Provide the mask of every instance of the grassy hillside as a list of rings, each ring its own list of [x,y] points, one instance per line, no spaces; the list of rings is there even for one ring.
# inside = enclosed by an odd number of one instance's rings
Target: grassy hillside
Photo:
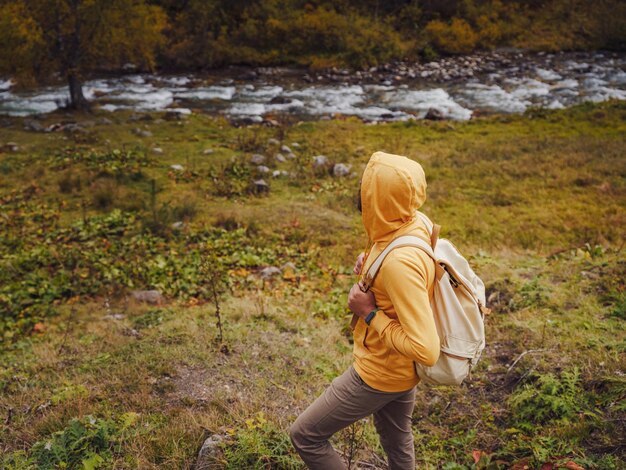
[[[285,434],[290,423],[352,360],[346,301],[354,258],[367,245],[354,203],[358,177],[372,152],[378,150],[407,155],[425,166],[430,196],[423,210],[444,227],[441,235],[454,241],[485,281],[492,313],[487,322],[487,349],[471,379],[462,388],[420,388],[414,416],[418,468],[618,468],[626,464],[624,433],[626,321],[624,229],[626,225],[626,104],[615,102],[556,111],[533,111],[521,116],[482,117],[465,123],[421,122],[367,125],[353,119],[302,123],[285,126],[236,128],[220,119],[198,114],[181,120],[158,114],[139,120],[131,114],[48,115],[45,125],[63,122],[66,131],[43,133],[25,131],[22,119],[11,119],[0,132],[0,334],[0,451],[3,468],[100,468],[192,468],[204,439],[215,434],[224,437],[212,464],[217,468],[302,468]],[[371,421],[363,421],[333,441],[355,468],[384,468],[384,457]],[[132,289],[158,289],[164,297],[160,305],[144,304],[128,295]],[[249,160],[256,153],[266,155],[265,166],[289,175],[262,174]],[[330,163],[352,164],[353,177],[332,177]],[[296,156],[279,164],[273,156],[288,145]],[[283,267],[281,274],[263,280],[263,267]],[[315,168],[312,157],[326,154],[330,165]],[[270,184],[269,193],[252,183],[261,176]]]

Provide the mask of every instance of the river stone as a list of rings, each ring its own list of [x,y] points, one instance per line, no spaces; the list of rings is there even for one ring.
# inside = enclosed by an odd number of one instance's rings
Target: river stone
[[[436,120],[441,120],[445,119],[445,116],[441,110],[434,108],[429,108],[424,118],[424,119],[433,120],[438,121]]]
[[[97,124],[102,125],[112,125],[113,123],[113,121],[112,120],[105,117],[104,117],[97,119]]]
[[[163,303],[164,299],[161,293],[157,290],[135,290],[131,292],[131,296],[137,301],[139,302],[153,304],[159,304]]]
[[[129,122],[136,121],[153,121],[154,119],[150,114],[146,113],[133,113],[128,119]]]
[[[290,98],[282,96],[277,96],[275,97],[274,97],[270,100],[270,104],[287,104],[291,103],[292,100]]]
[[[316,168],[320,168],[325,166],[328,165],[328,157],[324,155],[318,155],[314,157],[313,158],[313,166]]]
[[[142,137],[152,137],[153,134],[150,131],[137,128],[133,131],[137,136]]]
[[[264,155],[258,154],[254,154],[253,156],[252,154],[251,160],[250,160],[252,164],[259,165],[265,162],[266,157]]]
[[[351,165],[347,165],[343,163],[338,163],[334,165],[333,170],[333,175],[336,177],[344,177],[349,175],[350,173]]]
[[[112,320],[122,320],[126,318],[126,315],[118,313],[114,314],[108,314],[102,317],[103,319]]]
[[[253,182],[254,186],[254,191],[258,194],[264,194],[269,193],[270,189],[269,185],[264,179],[260,179]]]
[[[37,132],[41,132],[45,131],[45,127],[38,121],[33,119],[26,119],[28,120],[24,120],[24,129],[27,130]]]
[[[247,71],[240,75],[240,79],[245,80],[254,80],[258,78],[258,74],[256,71],[252,70],[248,71]]]
[[[194,468],[194,470],[213,470],[223,467],[223,451],[221,445],[226,439],[225,435],[215,434],[205,440],[199,452]]]

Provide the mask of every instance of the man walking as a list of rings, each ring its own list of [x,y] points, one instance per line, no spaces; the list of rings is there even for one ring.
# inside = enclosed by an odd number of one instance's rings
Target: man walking
[[[435,263],[425,252],[414,246],[397,247],[388,255],[368,292],[362,292],[359,284],[355,284],[349,292],[348,306],[359,318],[354,330],[353,364],[340,376],[334,379],[326,391],[299,416],[290,429],[290,437],[297,451],[309,468],[319,470],[344,469],[344,464],[328,440],[334,433],[373,413],[374,423],[387,456],[391,470],[416,468],[411,419],[415,398],[415,387],[419,380],[412,361],[431,366],[435,364],[439,356],[440,345],[430,305],[435,274]],[[377,151],[371,156],[363,175],[360,191],[360,202],[363,223],[370,242],[369,254],[358,258],[355,271],[364,273],[391,240],[403,235],[415,235],[429,242],[431,236],[415,213],[426,199],[426,181],[422,166],[408,158]]]

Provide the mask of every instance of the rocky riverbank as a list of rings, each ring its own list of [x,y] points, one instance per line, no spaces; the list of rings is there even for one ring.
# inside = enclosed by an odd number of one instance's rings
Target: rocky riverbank
[[[416,119],[438,119],[467,120],[477,113],[520,113],[531,107],[556,109],[587,101],[598,102],[613,99],[626,100],[626,54],[613,52],[529,53],[517,50],[502,50],[452,57],[422,63],[394,62],[363,70],[333,69],[314,73],[308,70],[279,67],[239,68],[232,67],[210,73],[188,75],[132,74],[119,77],[89,80],[85,85],[85,95],[100,109],[113,112],[122,109],[141,111],[165,110],[174,113],[204,112],[222,114],[234,121],[242,123],[271,122],[281,115],[293,115],[300,119],[326,119],[342,115],[355,116],[370,122]],[[25,93],[12,90],[10,80],[0,84],[0,113],[21,116],[51,112],[59,108],[67,99],[67,88],[62,86],[44,88]]]

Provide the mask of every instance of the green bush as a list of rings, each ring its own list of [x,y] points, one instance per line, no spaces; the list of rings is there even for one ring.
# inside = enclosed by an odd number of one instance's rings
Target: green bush
[[[278,469],[290,470],[304,469],[303,463],[295,451],[287,434],[265,419],[262,411],[254,418],[246,420],[246,427],[239,430],[234,434],[234,440],[224,446],[224,457],[226,462],[225,469],[230,470],[248,469],[253,470]]]

